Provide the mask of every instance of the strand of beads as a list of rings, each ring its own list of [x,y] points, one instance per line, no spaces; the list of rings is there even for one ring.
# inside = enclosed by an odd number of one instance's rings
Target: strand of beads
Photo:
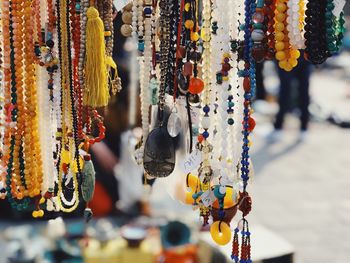
[[[34,0],[34,12],[35,16],[36,34],[36,42],[40,47],[43,45],[42,30],[41,13],[40,15],[41,5],[40,0]]]
[[[210,119],[212,114],[210,110],[211,100],[210,96],[211,84],[211,65],[210,61],[211,55],[211,46],[210,42],[211,38],[211,10],[210,1],[203,1],[203,22],[201,32],[203,43],[202,66],[202,76],[204,84],[204,91],[201,96],[201,104],[202,112],[199,125],[198,146],[202,153],[202,163],[198,170],[199,177],[195,179],[196,184],[191,187],[191,204],[193,205],[197,204],[196,197],[200,191],[210,191],[210,182],[212,174],[212,171],[210,159],[211,155],[210,154],[213,148],[209,141],[210,129],[212,125]],[[202,202],[199,203],[200,215],[203,220],[203,226],[209,225],[209,219],[212,202]],[[189,176],[194,177],[191,174]]]
[[[326,33],[327,39],[328,50],[331,56],[339,52],[340,47],[342,43],[342,38],[343,40],[345,30],[344,29],[344,25],[345,21],[343,17],[345,13],[341,12],[339,17],[337,17],[333,14],[334,8],[335,10],[334,0],[327,0],[326,10],[325,17],[325,25],[327,29]]]
[[[287,16],[287,20],[288,26],[287,24],[288,35],[292,48],[297,49],[301,49],[305,48],[305,41],[303,36],[304,34],[304,29],[303,25],[304,19],[305,6],[304,8],[305,2],[302,0],[291,0],[287,2],[288,9],[287,12],[288,18]]]
[[[107,1],[102,1],[104,2],[103,15],[103,19],[105,28],[106,44],[106,52],[107,56],[112,56],[113,48],[113,38],[114,34],[113,25],[113,0],[109,0]]]
[[[21,18],[23,10],[21,5],[12,6],[8,1],[9,13],[8,17],[9,21],[9,42],[10,50],[8,63],[9,61],[10,86],[8,91],[11,97],[9,106],[8,113],[10,124],[9,139],[10,137],[10,145],[8,154],[7,173],[6,180],[7,188],[6,186],[8,200],[12,207],[16,208],[18,210],[26,209],[29,203],[28,192],[25,192],[25,180],[23,172],[19,172],[19,166],[18,162],[20,157],[19,151],[21,150],[21,141],[22,137],[17,132],[18,118],[17,99],[18,99],[17,92],[17,81],[23,93],[23,76],[18,74],[18,71],[16,77],[16,70],[21,70],[19,66],[22,64],[16,65],[15,62],[23,62],[23,57],[20,52],[21,47],[24,47],[19,43],[19,39],[14,40],[15,33],[23,37],[23,29],[22,25],[23,21]],[[16,57],[15,50],[20,53]],[[21,102],[24,100],[20,97]]]
[[[267,21],[267,41],[268,49],[266,55],[266,59],[271,60],[274,58],[275,52],[275,38],[274,34],[275,32],[274,28],[275,20],[275,16],[276,0],[265,0],[264,13],[266,17]]]
[[[6,167],[8,166],[10,155],[9,157],[10,145],[10,132],[11,128],[10,126],[12,121],[11,116],[11,107],[12,109],[11,100],[11,80],[10,51],[11,53],[10,44],[10,5],[9,0],[5,0],[1,2],[2,20],[3,48],[3,78],[4,100],[4,114],[5,122],[4,126],[3,143],[3,150],[1,159],[1,175],[5,189],[1,189],[1,197],[5,197],[7,192],[11,192],[10,191],[11,187],[7,184],[9,177]],[[10,193],[7,193],[8,197]]]
[[[78,181],[76,172],[80,174],[79,149],[77,142],[77,130],[74,103],[74,92],[72,79],[72,66],[70,53],[66,47],[70,47],[70,37],[69,18],[68,11],[69,5],[66,0],[57,0],[58,28],[59,43],[61,62],[62,106],[62,142],[60,156],[60,160],[58,163],[58,197],[57,201],[61,211],[66,212],[71,212],[75,210],[79,204]],[[78,171],[72,171],[71,172],[73,179],[73,190],[72,199],[75,199],[74,205],[67,203],[65,199],[62,199],[62,195],[64,191],[62,173],[65,175],[65,180],[68,180],[69,166],[72,170],[75,162]],[[74,144],[68,137],[67,131],[69,131],[72,130],[74,134]],[[69,120],[73,119],[73,125]],[[70,150],[66,150],[67,147]]]
[[[326,33],[325,14],[327,4],[327,0],[309,0],[307,4],[306,16],[305,21],[305,47],[305,56],[311,63],[316,64],[320,64],[324,62],[329,56],[328,45],[326,37]]]
[[[41,151],[40,140],[38,130],[39,121],[38,116],[36,84],[32,77],[36,75],[35,64],[35,60],[36,60],[34,51],[33,30],[34,26],[31,17],[32,13],[28,11],[31,4],[31,0],[26,0],[25,3],[24,26],[25,30],[24,32],[25,40],[24,44],[25,64],[25,85],[26,83],[25,97],[26,107],[28,111],[26,115],[27,117],[24,138],[24,143],[25,165],[26,165],[28,174],[32,177],[32,193],[28,193],[30,197],[38,196],[41,191],[41,187],[43,179]],[[43,211],[38,208],[35,208],[39,211],[37,216],[43,216]]]
[[[0,119],[0,173],[0,199],[4,199],[6,196],[6,164],[4,160],[5,158],[4,154],[6,145],[5,142],[6,119],[5,110],[6,101],[5,96],[6,95],[5,90],[5,51],[6,47],[4,45],[5,40],[4,39],[5,35],[2,29],[4,26],[4,22],[6,19],[6,7],[5,9],[5,14],[1,3],[0,5],[0,61],[0,108],[1,112]]]
[[[268,50],[267,46],[268,47],[265,43],[266,39],[266,32],[267,28],[265,22],[265,16],[263,10],[264,6],[264,2],[263,0],[259,0],[257,3],[257,7],[254,14],[252,18],[253,20],[253,24],[252,26],[253,30],[251,35],[253,43],[252,51],[252,55],[256,63],[259,63],[263,61],[267,55]]]
[[[297,50],[291,47],[288,35],[288,30],[286,26],[287,16],[287,9],[286,0],[277,0],[276,5],[276,15],[275,32],[276,30],[275,37],[276,42],[275,45],[276,53],[275,57],[279,62],[279,67],[286,71],[290,71],[297,66],[298,62],[297,60],[300,56],[300,52]]]
[[[80,29],[81,23],[81,4],[80,0],[70,1],[69,11],[70,15],[71,32],[72,38],[72,46],[74,51],[72,64],[73,68],[73,84],[74,88],[75,98],[77,102],[77,130],[79,139],[84,137],[83,130],[83,116],[82,118],[83,111],[83,107],[82,105],[83,101],[82,94],[82,90],[80,85],[78,69],[79,69],[79,58],[81,43],[80,45],[81,37],[81,27]]]
[[[13,57],[14,69],[12,69],[12,75],[16,78],[12,82],[12,87],[11,88],[12,92],[13,104],[15,104],[15,108],[13,112],[16,116],[17,126],[14,132],[15,139],[13,154],[13,184],[16,181],[21,184],[18,189],[13,189],[14,193],[13,193],[18,199],[22,199],[24,196],[24,189],[27,187],[31,188],[32,184],[28,186],[32,174],[28,173],[31,164],[31,160],[28,160],[27,170],[22,167],[20,169],[20,161],[22,164],[23,160],[20,150],[22,152],[23,142],[22,137],[24,134],[24,143],[29,142],[28,138],[32,132],[29,118],[29,123],[25,122],[27,114],[24,107],[25,106],[24,95],[24,87],[23,68],[24,64],[23,49],[23,43],[18,37],[24,38],[23,23],[23,18],[24,14],[23,9],[23,3],[15,4],[11,3],[11,7],[13,34],[15,36],[13,39]],[[26,126],[29,127],[26,133],[24,133]],[[26,81],[28,76],[26,73],[25,79]],[[29,147],[24,149],[30,151]],[[26,103],[28,100],[26,97]]]
[[[80,30],[81,28],[80,37],[79,59],[78,66],[78,74],[79,84],[81,92],[83,92],[85,86],[84,83],[84,74],[83,72],[85,60],[86,44],[85,46],[86,38],[86,28],[87,18],[86,14],[89,6],[89,0],[82,0],[80,3],[80,17],[81,15],[80,24]],[[79,130],[78,128],[79,132],[80,134],[80,128]]]

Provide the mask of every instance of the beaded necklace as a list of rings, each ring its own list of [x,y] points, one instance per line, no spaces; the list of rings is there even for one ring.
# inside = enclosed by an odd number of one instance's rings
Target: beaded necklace
[[[3,16],[2,8],[0,8],[0,112],[0,167],[0,199],[4,199],[6,196],[6,179],[4,161],[3,163],[5,144],[5,139],[4,141],[5,131],[6,119],[4,107],[5,107],[5,90],[4,83],[5,85],[4,77],[5,79],[4,72],[4,67],[3,63],[4,63],[3,53],[4,49],[3,44],[3,34],[2,30],[3,22],[2,16]]]
[[[266,55],[266,59],[270,60],[274,58],[275,52],[275,41],[274,32],[275,32],[274,28],[275,20],[275,16],[276,0],[265,0],[264,13],[267,19],[267,41],[268,49]]]
[[[78,179],[78,175],[81,179],[81,165],[80,161],[78,139],[76,114],[74,102],[74,91],[72,77],[72,62],[70,52],[70,38],[69,15],[67,11],[69,8],[69,3],[65,0],[58,0],[56,4],[58,17],[58,31],[61,62],[61,67],[62,103],[62,138],[60,154],[60,159],[58,163],[58,201],[61,211],[66,212],[71,212],[75,210],[79,204]],[[70,165],[71,173],[73,181],[73,189],[72,200],[76,202],[65,202],[65,198],[63,198],[62,173],[64,173],[67,181],[68,169],[67,165]],[[74,144],[68,137],[67,130],[72,129]],[[66,147],[69,149],[74,149],[73,154],[68,150],[67,152]],[[72,120],[71,124],[66,124],[67,120]],[[72,170],[74,165],[76,165],[77,171]],[[71,112],[67,112],[68,109]]]
[[[276,42],[275,45],[276,53],[275,57],[279,62],[279,67],[286,71],[290,71],[297,66],[298,62],[297,60],[300,56],[300,52],[298,50],[291,47],[290,40],[288,36],[288,30],[286,25],[287,19],[287,5],[285,0],[277,0],[276,5],[276,15],[275,32],[276,30],[275,37]]]
[[[252,57],[252,52],[251,23],[253,14],[256,12],[256,4],[254,0],[245,0],[245,7],[244,44],[244,52],[243,57],[245,62],[244,71],[239,74],[244,77],[243,84],[244,92],[243,137],[243,142],[241,158],[241,177],[243,184],[243,191],[239,193],[238,208],[242,213],[242,220],[247,226],[243,225],[241,246],[239,255],[239,246],[238,239],[239,225],[234,232],[234,237],[232,247],[232,253],[231,258],[236,262],[250,260],[250,235],[245,235],[245,228],[248,228],[248,223],[245,218],[251,210],[251,199],[247,191],[247,186],[249,178],[250,166],[249,151],[250,145],[249,140],[249,136],[255,126],[255,122],[251,115],[251,102],[252,94],[256,86],[255,75],[254,61]]]
[[[309,0],[307,4],[306,16],[305,21],[305,47],[305,56],[311,63],[316,64],[320,64],[324,62],[329,56],[328,45],[327,41],[326,34],[325,13],[327,4],[327,0]]]
[[[11,50],[10,45],[10,9],[9,2],[10,1],[6,0],[1,2],[2,17],[2,21],[3,47],[3,78],[4,100],[4,114],[5,122],[3,138],[3,148],[2,157],[0,158],[1,162],[2,169],[1,174],[5,189],[5,194],[2,189],[1,195],[2,197],[6,195],[12,197],[10,194],[11,189],[9,184],[10,180],[10,176],[7,172],[6,166],[8,166],[10,155],[10,143],[11,137],[10,133],[11,127],[10,127],[12,119],[11,113],[12,109],[11,100],[11,79],[10,58],[10,54]]]
[[[266,40],[266,31],[267,29],[265,17],[263,10],[264,6],[264,0],[259,0],[257,3],[257,7],[252,19],[253,20],[251,37],[253,42],[252,53],[252,55],[256,63],[259,63],[263,61],[267,55],[268,49],[267,50],[268,47],[265,42]]]
[[[27,169],[30,169],[30,174],[32,178],[33,186],[32,193],[28,193],[30,197],[39,196],[43,179],[42,168],[41,148],[38,130],[39,121],[38,118],[38,106],[36,84],[32,78],[36,75],[35,64],[34,41],[32,40],[33,32],[33,26],[31,18],[31,12],[25,10],[24,15],[24,39],[25,67],[25,82],[26,86],[25,97],[26,107],[29,111],[26,123],[26,129],[30,128],[31,132],[25,131],[24,138],[24,153],[26,157],[25,162]],[[23,3],[26,7],[30,6],[31,0],[27,0]],[[37,207],[39,217],[44,212]]]
[[[288,35],[290,42],[291,46],[296,49],[301,49],[305,48],[305,41],[303,36],[304,34],[304,24],[303,26],[305,11],[305,2],[302,0],[291,0],[287,2],[288,9],[287,12],[288,18],[287,16],[287,20],[288,26],[287,24]]]
[[[336,17],[333,13],[334,9],[335,9],[334,0],[327,0],[326,10],[325,17],[325,24],[327,29],[326,34],[327,40],[328,50],[331,55],[336,54],[339,50],[342,43],[342,38],[343,40],[345,30],[344,29],[344,25],[345,21],[344,18],[344,14],[342,11],[339,16],[340,17]]]

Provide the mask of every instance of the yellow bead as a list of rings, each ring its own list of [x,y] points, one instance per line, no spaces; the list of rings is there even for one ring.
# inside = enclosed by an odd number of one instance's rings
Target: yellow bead
[[[282,3],[278,3],[276,7],[276,10],[279,12],[285,12],[287,8],[286,4]]]
[[[283,60],[279,62],[279,67],[283,69],[287,66],[287,60]]]
[[[42,196],[39,202],[41,204],[45,203],[46,199],[43,197]]]
[[[231,240],[231,232],[230,228],[225,222],[221,221],[215,221],[211,226],[210,231],[212,238],[217,244],[222,246],[228,244]]]
[[[105,37],[108,37],[112,35],[111,31],[105,31],[104,34]]]
[[[188,29],[193,29],[194,25],[194,21],[192,20],[186,20],[184,26],[185,24],[185,28]]]
[[[184,8],[186,12],[189,12],[191,5],[190,3],[186,3]]]
[[[191,37],[191,41],[195,42],[199,40],[200,37],[198,33],[196,32],[191,32],[191,36],[189,37]]]
[[[292,49],[290,52],[290,57],[293,58],[298,59],[300,56],[300,51],[295,49]]]
[[[32,217],[35,218],[39,217],[38,216],[38,211],[33,211],[32,213]]]
[[[282,51],[285,49],[285,45],[284,42],[277,42],[275,45],[275,46],[276,51]]]
[[[38,210],[37,213],[38,218],[39,217],[43,217],[44,215],[44,211],[42,210]]]
[[[275,17],[278,22],[281,22],[285,21],[286,17],[287,16],[283,13],[278,13]]]
[[[281,31],[282,32],[285,28],[285,27],[284,23],[279,22],[277,23],[276,23],[275,27],[276,31]]]
[[[289,63],[292,67],[296,67],[298,63],[297,59],[293,58],[289,58],[288,61],[288,65]]]
[[[283,51],[280,51],[276,52],[276,59],[280,61],[285,59],[286,57],[286,53]]]
[[[288,72],[292,71],[293,67],[287,62],[287,64],[285,68],[283,69]]]

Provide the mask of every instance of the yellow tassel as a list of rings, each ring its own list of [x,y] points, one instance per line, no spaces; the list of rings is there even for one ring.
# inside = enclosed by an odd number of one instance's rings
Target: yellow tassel
[[[103,22],[99,16],[98,10],[93,7],[89,7],[87,11],[86,40],[86,53],[85,76],[85,88],[83,96],[83,103],[85,106],[98,107],[103,107],[108,105],[109,96],[107,63],[105,50],[104,29]]]

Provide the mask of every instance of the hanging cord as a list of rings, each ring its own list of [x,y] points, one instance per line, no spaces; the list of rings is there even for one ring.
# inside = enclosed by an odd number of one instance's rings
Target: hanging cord
[[[181,0],[180,11],[180,16],[178,26],[176,49],[178,50],[180,46],[181,41],[182,25],[183,18],[184,4],[184,0]],[[176,101],[177,91],[178,87],[177,82],[177,73],[179,65],[179,56],[177,51],[176,53],[176,61],[174,79],[174,85],[173,98],[174,104]]]

